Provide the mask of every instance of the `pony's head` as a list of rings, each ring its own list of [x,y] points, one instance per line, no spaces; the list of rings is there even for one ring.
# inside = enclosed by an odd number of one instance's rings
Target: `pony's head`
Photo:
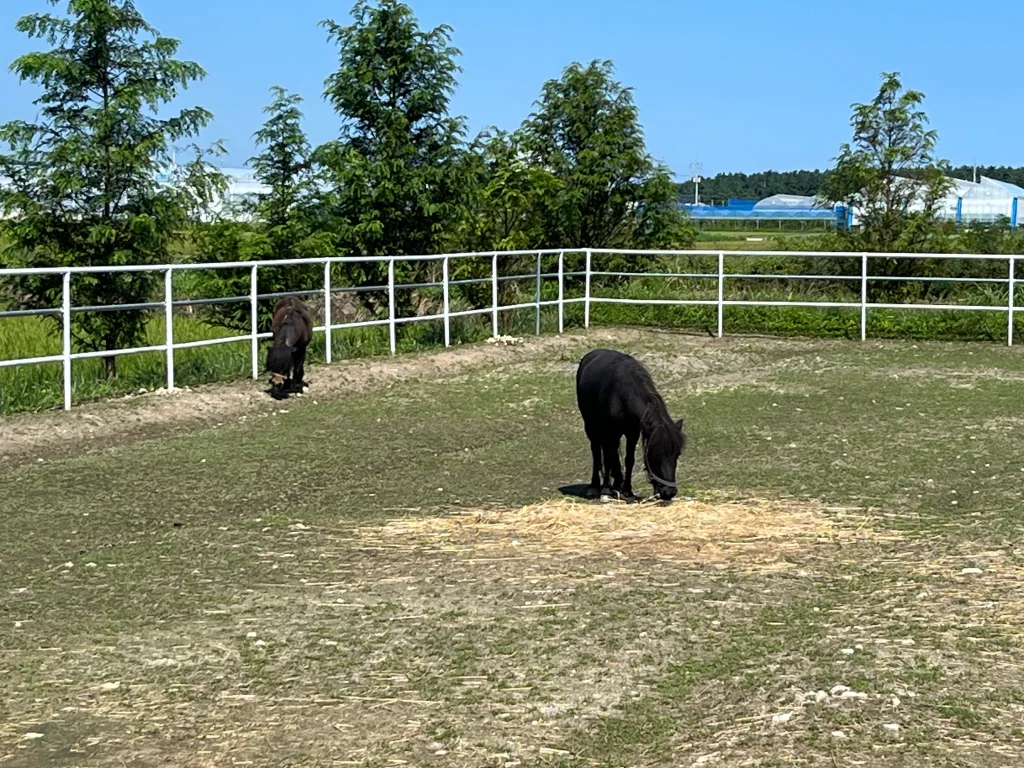
[[[662,501],[669,501],[676,495],[678,488],[676,474],[678,461],[686,447],[686,438],[682,420],[675,421],[665,420],[654,428],[645,442],[644,451],[644,466],[655,493]]]
[[[292,354],[290,349],[285,345],[281,344],[270,347],[267,356],[266,369],[271,375],[271,386],[277,388],[281,387],[288,378],[292,363]]]

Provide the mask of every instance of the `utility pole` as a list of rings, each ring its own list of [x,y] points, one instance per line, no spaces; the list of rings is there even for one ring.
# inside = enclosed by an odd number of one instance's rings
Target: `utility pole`
[[[698,161],[691,163],[690,168],[692,175],[692,180],[694,183],[694,205],[699,205],[699,185],[702,180],[701,174],[702,170],[702,163]]]

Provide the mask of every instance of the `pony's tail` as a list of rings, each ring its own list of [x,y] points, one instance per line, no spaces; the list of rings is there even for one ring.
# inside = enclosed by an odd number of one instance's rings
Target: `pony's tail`
[[[281,343],[270,348],[267,355],[266,370],[272,373],[280,374],[285,376],[289,373],[292,363],[292,353],[288,346]]]

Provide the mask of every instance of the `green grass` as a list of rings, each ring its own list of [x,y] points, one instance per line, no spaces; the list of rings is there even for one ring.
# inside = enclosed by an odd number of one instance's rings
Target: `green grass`
[[[726,292],[725,300],[844,302],[854,305],[849,307],[726,306],[724,313],[723,332],[728,333],[859,339],[861,330],[859,296],[846,291],[821,290],[774,287],[766,281],[763,286]],[[867,338],[922,340],[968,340],[1005,343],[1007,335],[1006,299],[1004,295],[975,295],[978,305],[993,306],[991,311],[977,311],[869,309],[867,315]],[[717,334],[717,308],[713,306],[620,305],[595,303],[591,309],[591,321],[597,324],[669,327]],[[669,281],[642,280],[624,288],[605,288],[596,280],[592,288],[595,296],[623,297],[640,300],[665,299],[717,300],[716,281],[674,279]],[[1018,314],[1014,320],[1015,338],[1024,331],[1024,318]],[[948,303],[968,303],[969,297],[960,297]]]
[[[817,241],[821,239],[824,231],[821,227],[796,230],[789,228],[780,231],[775,227],[769,226],[763,229],[737,230],[718,230],[703,228],[699,231],[698,238],[693,247],[697,250],[712,250],[717,249],[733,251],[740,250],[762,251],[767,250],[793,250],[794,244],[805,250],[815,250]]]
[[[194,763],[485,765],[741,765],[1007,765],[1022,759],[1021,596],[1019,409],[1024,360],[1016,349],[956,342],[706,339],[671,333],[596,331],[505,350],[481,364],[473,348],[396,359],[389,379],[378,360],[348,366],[348,386],[287,403],[246,407],[190,432],[140,435],[146,399],[96,451],[68,436],[61,459],[0,464],[0,494],[8,500],[0,551],[0,675],[0,742],[16,765]],[[680,475],[696,496],[821,501],[826,519],[846,536],[752,541],[715,560],[690,548],[617,539],[574,553],[550,548],[558,541],[514,531],[421,538],[387,527],[477,508],[510,509],[548,499],[589,477],[589,453],[574,402],[572,373],[582,351],[598,345],[629,349],[646,360],[673,414],[685,418],[692,442]],[[61,414],[18,416],[10,441],[37,418],[59,426]],[[87,406],[95,419],[119,419],[121,405]],[[715,545],[729,544],[713,528],[704,532]]]
[[[103,360],[76,360],[72,366],[73,397],[77,402],[134,391],[142,388],[153,389],[166,385],[165,358],[164,353],[143,353],[119,357],[117,380],[106,380]],[[51,407],[62,402],[62,364],[53,363],[26,367],[0,369],[0,412]],[[195,384],[240,377],[250,368],[248,342],[177,351],[175,357],[176,372],[179,382]],[[0,318],[0,348],[7,359],[61,354],[60,338],[55,331],[55,324],[41,318],[24,317],[20,318]],[[231,332],[183,316],[175,321],[175,341],[180,343],[231,336]],[[165,338],[165,324],[162,317],[154,317],[147,325],[145,337],[139,346],[161,345]]]

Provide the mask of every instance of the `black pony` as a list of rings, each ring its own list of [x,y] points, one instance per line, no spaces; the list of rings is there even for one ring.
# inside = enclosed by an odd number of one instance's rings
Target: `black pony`
[[[611,478],[613,492],[622,492],[628,499],[633,496],[631,481],[637,443],[642,434],[644,441],[644,466],[656,494],[663,501],[670,501],[677,493],[676,468],[687,442],[682,420],[673,421],[648,371],[634,357],[614,350],[596,349],[585,355],[579,363],[576,377],[577,401],[591,445],[593,466],[590,492],[600,494]],[[622,473],[619,460],[619,442],[624,434],[626,438],[625,478]],[[600,476],[602,453],[604,458],[604,486]]]
[[[300,300],[292,295],[281,299],[274,305],[272,323],[273,341],[267,355],[266,370],[271,373],[271,395],[278,397],[289,391],[296,389],[300,392],[303,386],[304,366],[307,346],[311,340],[313,324],[308,310]]]

